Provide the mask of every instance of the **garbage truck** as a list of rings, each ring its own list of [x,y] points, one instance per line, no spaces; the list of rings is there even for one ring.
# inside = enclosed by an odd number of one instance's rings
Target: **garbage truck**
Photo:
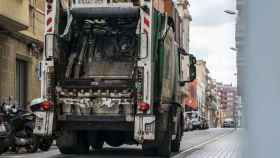
[[[59,150],[64,154],[78,154],[87,153],[90,149],[94,151],[103,149],[104,143],[116,147],[126,144],[136,144],[142,146],[144,154],[165,157],[169,157],[171,152],[179,152],[183,132],[183,87],[196,78],[195,57],[182,48],[175,40],[176,24],[173,16],[174,8],[172,1],[130,0],[46,0],[46,11],[44,53],[40,68],[41,80],[41,97],[42,101],[36,115],[34,134],[41,135],[54,136]],[[187,60],[185,67],[188,67],[187,78],[183,79],[181,71],[183,60]]]

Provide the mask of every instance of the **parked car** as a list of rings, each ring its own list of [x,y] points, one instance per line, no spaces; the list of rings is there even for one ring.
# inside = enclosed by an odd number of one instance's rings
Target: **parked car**
[[[202,129],[202,120],[198,112],[196,111],[192,111],[191,120],[193,128],[194,129]]]
[[[202,129],[200,130],[204,129],[208,129],[209,127],[207,118],[203,116],[197,111],[192,111],[191,120],[192,124],[192,128],[195,129]]]
[[[232,118],[228,118],[224,120],[223,124],[223,128],[234,128],[235,124],[234,120]]]
[[[192,112],[185,112],[184,115],[184,131],[186,131],[193,130],[192,119]]]

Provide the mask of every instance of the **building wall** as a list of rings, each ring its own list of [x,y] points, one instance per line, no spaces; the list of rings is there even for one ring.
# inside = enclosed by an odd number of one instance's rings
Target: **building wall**
[[[39,63],[40,59],[42,55],[44,26],[44,0],[1,0],[0,5],[0,16],[5,17],[0,19],[0,68],[0,100],[9,96],[13,96],[15,99],[17,86],[16,81],[16,70],[17,60],[24,61],[26,64],[26,73],[25,71],[26,80],[25,85],[26,89],[25,100],[27,105],[31,100],[40,96],[40,82],[37,77],[37,67]],[[14,30],[6,29],[5,20],[2,19],[15,19],[19,23],[27,25],[27,28],[24,30]]]
[[[7,29],[11,29],[13,30],[17,28],[10,28],[10,26],[16,26],[20,25],[22,26],[21,28],[27,27],[29,24],[29,0],[1,0],[0,3],[0,18],[2,21],[0,22],[2,25],[6,25],[8,27],[4,27]],[[9,24],[10,24],[12,25],[8,25]]]
[[[217,84],[215,80],[210,77],[208,77],[207,80],[208,82],[206,96],[207,96],[206,101],[206,106],[208,109],[208,113],[209,127],[211,128],[216,127],[218,126],[219,118],[218,112],[219,106],[219,100],[217,94]]]
[[[43,41],[44,31],[44,8],[44,0],[30,0],[29,7],[30,5],[29,12],[29,25],[28,29],[22,31],[19,33],[25,36],[34,40],[42,42]]]
[[[218,90],[218,95],[221,103],[220,110],[221,114],[222,112],[222,121],[227,118],[232,118],[236,117],[236,113],[238,109],[238,104],[239,96],[238,98],[237,88],[232,86],[233,85],[227,85],[220,83],[219,82],[217,86]]]
[[[29,102],[33,99],[40,96],[40,82],[37,78],[36,71],[37,64],[39,63],[39,60],[33,56],[29,55],[30,51],[26,44],[21,42],[17,39],[4,35],[0,35],[0,68],[1,66],[0,75],[0,96],[1,98],[5,98],[9,96],[11,96],[15,97],[16,95],[16,60],[19,59],[26,62],[27,64],[27,86],[26,84],[27,92],[26,97],[27,102]]]
[[[180,29],[180,47],[184,48],[185,52],[189,52],[189,28],[191,20],[190,17],[189,8],[189,4],[188,0],[178,0],[180,1],[176,1],[176,8],[178,12],[178,14],[181,20]],[[185,56],[181,55],[181,72],[182,80],[188,80],[189,76],[189,59]],[[189,101],[190,91],[190,84],[186,84],[182,89],[183,92],[185,92],[185,97],[183,103],[184,101],[186,106],[188,101]]]
[[[206,66],[206,62],[201,60],[198,60],[196,65],[197,69],[197,80],[197,93],[198,107],[199,111],[201,111],[205,118],[206,117],[207,117],[206,100],[206,95],[207,79],[208,71]]]

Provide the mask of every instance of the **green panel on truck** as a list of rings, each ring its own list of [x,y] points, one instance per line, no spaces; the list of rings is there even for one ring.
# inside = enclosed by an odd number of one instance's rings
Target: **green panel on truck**
[[[162,31],[164,27],[165,18],[163,14],[162,14],[156,10],[154,10],[153,15],[153,36],[152,34],[153,40],[153,51],[155,67],[155,73],[154,92],[154,96],[155,104],[159,104],[160,102],[161,93],[162,89],[163,68],[164,60],[164,51],[163,42],[161,41]]]

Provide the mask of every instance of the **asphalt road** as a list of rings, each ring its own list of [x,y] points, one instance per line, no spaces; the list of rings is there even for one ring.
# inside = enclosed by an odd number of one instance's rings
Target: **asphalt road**
[[[181,145],[181,149],[179,153],[173,153],[173,158],[179,158],[192,157],[190,156],[196,157],[195,153],[198,155],[202,153],[211,155],[218,150],[214,147],[218,145],[222,148],[225,144],[229,144],[230,147],[225,149],[221,149],[218,151],[222,151],[225,153],[234,153],[230,150],[238,150],[235,148],[230,148],[239,142],[234,141],[236,136],[230,136],[234,133],[239,133],[231,129],[210,129],[208,130],[198,130],[189,132],[185,132]],[[64,155],[60,153],[58,149],[54,146],[47,152],[39,152],[32,154],[27,154],[21,153],[23,154],[8,153],[1,155],[0,158],[145,158],[141,150],[141,146],[132,146],[123,146],[119,148],[114,148],[107,146],[104,149],[104,150],[88,154],[89,155]],[[209,158],[205,156],[197,156],[202,158]],[[238,157],[230,157],[233,158],[240,158]],[[215,156],[211,158],[216,158]],[[146,158],[150,157],[145,157]]]

